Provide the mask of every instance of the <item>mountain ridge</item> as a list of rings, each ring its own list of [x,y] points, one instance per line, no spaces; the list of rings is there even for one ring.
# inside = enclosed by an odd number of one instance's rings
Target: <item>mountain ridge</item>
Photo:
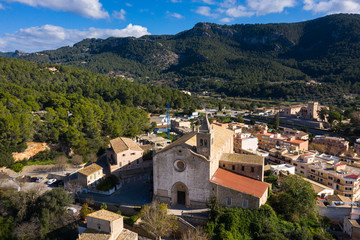
[[[16,57],[37,62],[70,65],[109,75],[123,75],[145,82],[165,83],[173,87],[194,91],[211,90],[231,96],[279,98],[279,88],[286,98],[299,100],[304,94],[314,100],[325,98],[316,92],[324,92],[330,95],[335,94],[340,97],[350,93],[359,94],[359,85],[360,71],[356,67],[360,62],[360,15],[354,14],[336,14],[308,21],[293,23],[247,24],[224,25],[202,22],[196,24],[193,28],[174,35],[149,35],[138,38],[131,37],[125,38],[91,39],[85,39],[77,43],[72,47],[63,47],[56,50],[49,50]],[[313,79],[323,84],[308,88],[305,84]],[[337,93],[328,89],[336,85],[340,86],[340,91]],[[242,89],[233,85],[243,85]],[[349,81],[352,87],[346,86]],[[323,101],[329,101],[329,97]]]

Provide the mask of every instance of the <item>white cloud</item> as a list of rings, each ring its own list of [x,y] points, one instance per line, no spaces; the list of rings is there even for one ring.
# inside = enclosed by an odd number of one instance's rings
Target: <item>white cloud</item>
[[[147,28],[142,26],[129,24],[125,29],[108,29],[90,28],[85,30],[69,29],[52,25],[44,25],[40,27],[33,27],[21,29],[15,33],[9,34],[9,33],[0,38],[0,51],[13,51],[17,49],[29,52],[51,49],[55,49],[64,46],[71,46],[75,43],[87,38],[102,38],[102,39],[110,37],[127,37],[129,36],[138,37],[151,34],[147,30]]]
[[[217,3],[212,0],[202,0],[203,3],[211,5],[213,5]]]
[[[224,8],[228,8],[235,7],[236,5],[236,0],[225,0],[219,5]]]
[[[4,10],[5,8],[0,2],[0,10]]]
[[[198,7],[195,12],[201,15],[214,18],[218,17],[218,15],[214,13],[211,12],[211,8],[206,6],[200,6],[202,7]]]
[[[167,16],[172,17],[178,19],[180,19],[184,17],[184,16],[178,13],[175,13],[177,12],[172,13],[168,11],[166,12]]]
[[[254,15],[254,12],[249,11],[246,7],[239,5],[239,6],[231,8],[230,8],[225,11],[227,16],[238,18],[239,17],[249,17]]]
[[[102,4],[97,0],[2,0],[8,2],[17,2],[25,4],[34,7],[38,7],[38,6],[58,11],[72,12],[73,13],[78,14],[84,17],[97,19],[106,18],[110,15],[102,8]]]
[[[235,19],[231,18],[226,18],[228,17],[224,18],[223,18],[219,20],[220,22],[225,23],[231,22]]]
[[[125,16],[126,12],[124,9],[119,10],[121,11],[114,11],[112,15],[115,19],[124,20],[125,20]]]
[[[171,0],[172,3],[178,3],[182,2],[182,0]]]
[[[265,15],[271,13],[280,13],[284,11],[284,8],[289,7],[293,7],[297,4],[295,0],[248,0],[247,2],[250,9],[256,12],[257,15]]]
[[[131,7],[132,7],[132,4],[130,3],[125,3],[126,6]]]
[[[303,9],[305,10],[312,11],[315,13],[325,13],[329,14],[336,13],[360,13],[360,1],[358,0],[305,0],[303,1],[304,5]]]

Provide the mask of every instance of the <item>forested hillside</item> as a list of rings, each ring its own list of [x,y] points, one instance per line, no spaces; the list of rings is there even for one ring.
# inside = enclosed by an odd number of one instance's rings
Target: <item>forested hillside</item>
[[[23,150],[25,142],[31,140],[58,143],[74,149],[76,153],[83,155],[103,149],[108,145],[109,137],[126,136],[134,136],[145,131],[150,128],[147,111],[154,112],[165,108],[167,101],[175,108],[181,108],[189,112],[193,111],[196,106],[193,99],[189,96],[166,86],[156,86],[134,83],[118,78],[114,78],[71,67],[32,63],[23,60],[4,58],[0,57],[0,159],[12,152]]]
[[[65,47],[51,51],[45,51],[28,55],[21,53],[14,54],[14,56],[37,62],[73,65],[99,73],[111,75],[123,75],[145,82],[155,82],[193,91],[211,90],[231,96],[266,98],[282,98],[286,100],[317,100],[333,104],[339,104],[352,94],[360,94],[360,71],[358,67],[360,63],[360,15],[352,14],[338,14],[300,23],[219,25],[208,23],[198,23],[191,29],[175,35],[145,36],[138,38],[85,39],[71,47]],[[310,80],[316,80],[315,84],[308,84]]]

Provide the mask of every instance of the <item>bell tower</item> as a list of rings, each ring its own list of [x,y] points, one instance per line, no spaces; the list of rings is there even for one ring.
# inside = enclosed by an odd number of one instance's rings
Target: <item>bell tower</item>
[[[204,156],[210,160],[211,156],[212,156],[213,142],[214,135],[213,130],[208,120],[207,114],[206,114],[200,127],[198,130],[197,135],[197,145],[196,149],[198,153]]]

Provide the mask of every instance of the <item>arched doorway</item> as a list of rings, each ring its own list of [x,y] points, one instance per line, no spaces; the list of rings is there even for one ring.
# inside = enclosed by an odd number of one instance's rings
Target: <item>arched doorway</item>
[[[171,193],[172,201],[171,205],[183,205],[187,207],[190,207],[189,193],[188,189],[185,184],[181,182],[176,182],[172,187]]]

